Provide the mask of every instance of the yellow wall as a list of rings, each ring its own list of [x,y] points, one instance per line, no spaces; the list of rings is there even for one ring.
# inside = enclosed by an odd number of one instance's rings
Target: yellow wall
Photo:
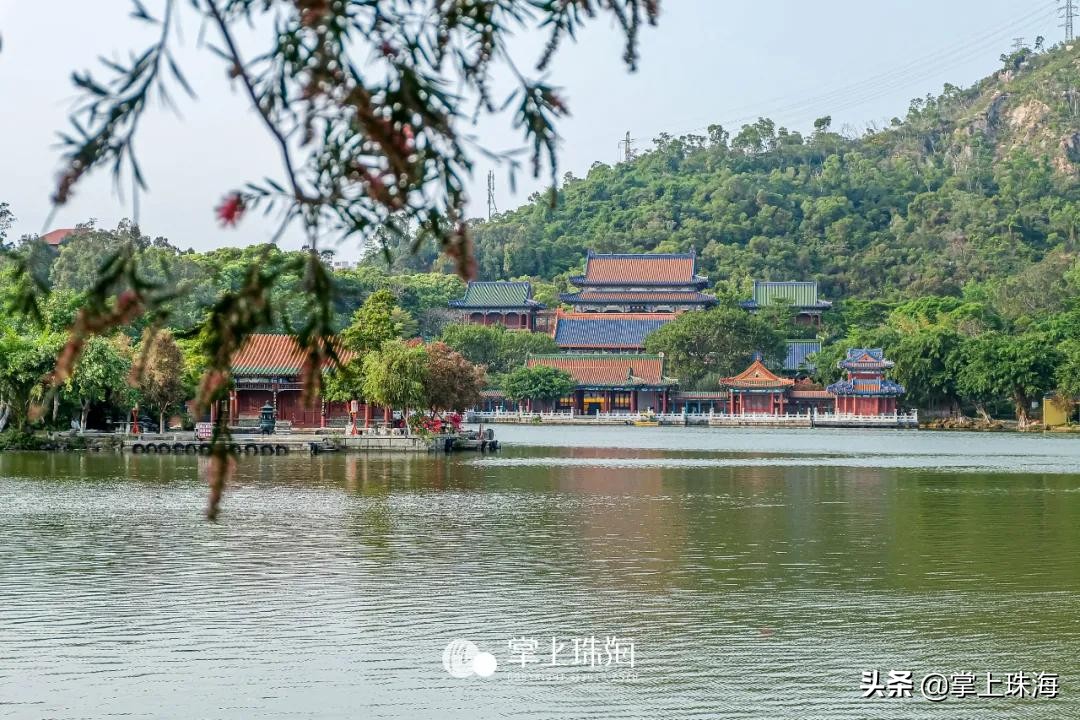
[[[1049,396],[1044,398],[1043,409],[1043,418],[1044,424],[1048,427],[1053,427],[1067,424],[1071,413],[1071,408],[1068,403],[1055,396]]]

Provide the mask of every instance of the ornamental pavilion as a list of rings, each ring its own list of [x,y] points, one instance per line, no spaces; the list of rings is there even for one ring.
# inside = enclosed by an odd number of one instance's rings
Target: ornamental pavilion
[[[535,330],[537,326],[537,315],[545,306],[532,298],[532,287],[529,282],[509,281],[497,281],[495,282],[469,282],[464,297],[449,302],[450,308],[459,311],[461,321],[472,324],[489,325],[502,325],[509,329]]]
[[[788,392],[794,384],[794,380],[778,376],[767,368],[762,361],[760,354],[756,354],[750,366],[736,376],[721,379],[720,384],[728,392],[727,413],[732,415],[751,413],[758,414],[785,415],[785,403]]]
[[[577,385],[571,394],[556,401],[548,409],[565,411],[570,409],[579,414],[611,413],[668,412],[671,394],[679,381],[664,375],[664,355],[583,353],[577,354],[529,355],[526,367],[547,366],[564,370],[572,376]]]
[[[817,281],[793,281],[775,282],[754,280],[751,299],[741,302],[739,306],[753,313],[763,307],[778,306],[792,307],[795,311],[797,323],[816,326],[820,326],[822,313],[832,307],[832,302],[819,298]]]
[[[700,292],[708,283],[708,278],[696,274],[696,252],[661,254],[597,254],[590,250],[587,255],[584,274],[570,279],[571,283],[579,288],[578,292],[560,295],[560,300],[573,305],[575,311],[583,313],[675,313],[687,310],[706,308],[716,305],[715,297]]]
[[[843,380],[828,386],[827,391],[836,397],[836,413],[861,415],[887,415],[897,412],[897,398],[905,392],[904,386],[885,378],[885,371],[893,367],[894,363],[886,359],[881,348],[854,348],[847,351],[846,357],[837,363],[837,367],[845,371],[846,376]]]

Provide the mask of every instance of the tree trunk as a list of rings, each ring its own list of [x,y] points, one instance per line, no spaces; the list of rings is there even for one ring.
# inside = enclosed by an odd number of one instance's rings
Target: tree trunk
[[[165,411],[163,407],[159,413],[159,432],[163,433],[166,431],[165,422]]]
[[[1028,426],[1030,422],[1028,410],[1031,404],[1025,394],[1019,391],[1014,391],[1013,396],[1013,401],[1018,423],[1018,427],[1022,429]]]
[[[81,402],[80,431],[79,429],[80,434],[84,433],[86,428],[86,424],[90,408],[90,403],[87,399]]]
[[[990,424],[992,420],[989,415],[984,404],[980,403],[975,403],[975,407],[976,411],[979,416],[985,423]]]
[[[6,401],[0,401],[0,433],[6,428],[10,416],[11,404]]]

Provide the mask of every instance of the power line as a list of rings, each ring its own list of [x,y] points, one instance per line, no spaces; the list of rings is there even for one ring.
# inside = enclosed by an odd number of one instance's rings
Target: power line
[[[1059,15],[1064,21],[1061,26],[1065,29],[1065,38],[1066,42],[1072,42],[1074,39],[1074,19],[1076,15],[1077,7],[1075,0],[1059,0],[1058,4]]]

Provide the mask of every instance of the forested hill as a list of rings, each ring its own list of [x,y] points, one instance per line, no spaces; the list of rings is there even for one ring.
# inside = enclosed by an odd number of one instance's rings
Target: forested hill
[[[969,281],[991,281],[1076,249],[1080,210],[1080,49],[1056,48],[1040,54],[1025,50],[1003,59],[1002,69],[968,89],[946,86],[941,96],[914,100],[903,119],[894,119],[889,127],[854,138],[841,136],[823,117],[807,137],[764,119],[735,131],[713,125],[706,136],[659,137],[654,150],[617,167],[596,163],[585,178],[567,178],[553,209],[547,196],[534,198],[530,204],[475,225],[479,273],[487,279],[527,276],[550,278],[581,269],[585,251],[660,252],[697,249],[703,271],[712,278],[819,279],[827,297],[901,297],[919,293],[955,294]]]

